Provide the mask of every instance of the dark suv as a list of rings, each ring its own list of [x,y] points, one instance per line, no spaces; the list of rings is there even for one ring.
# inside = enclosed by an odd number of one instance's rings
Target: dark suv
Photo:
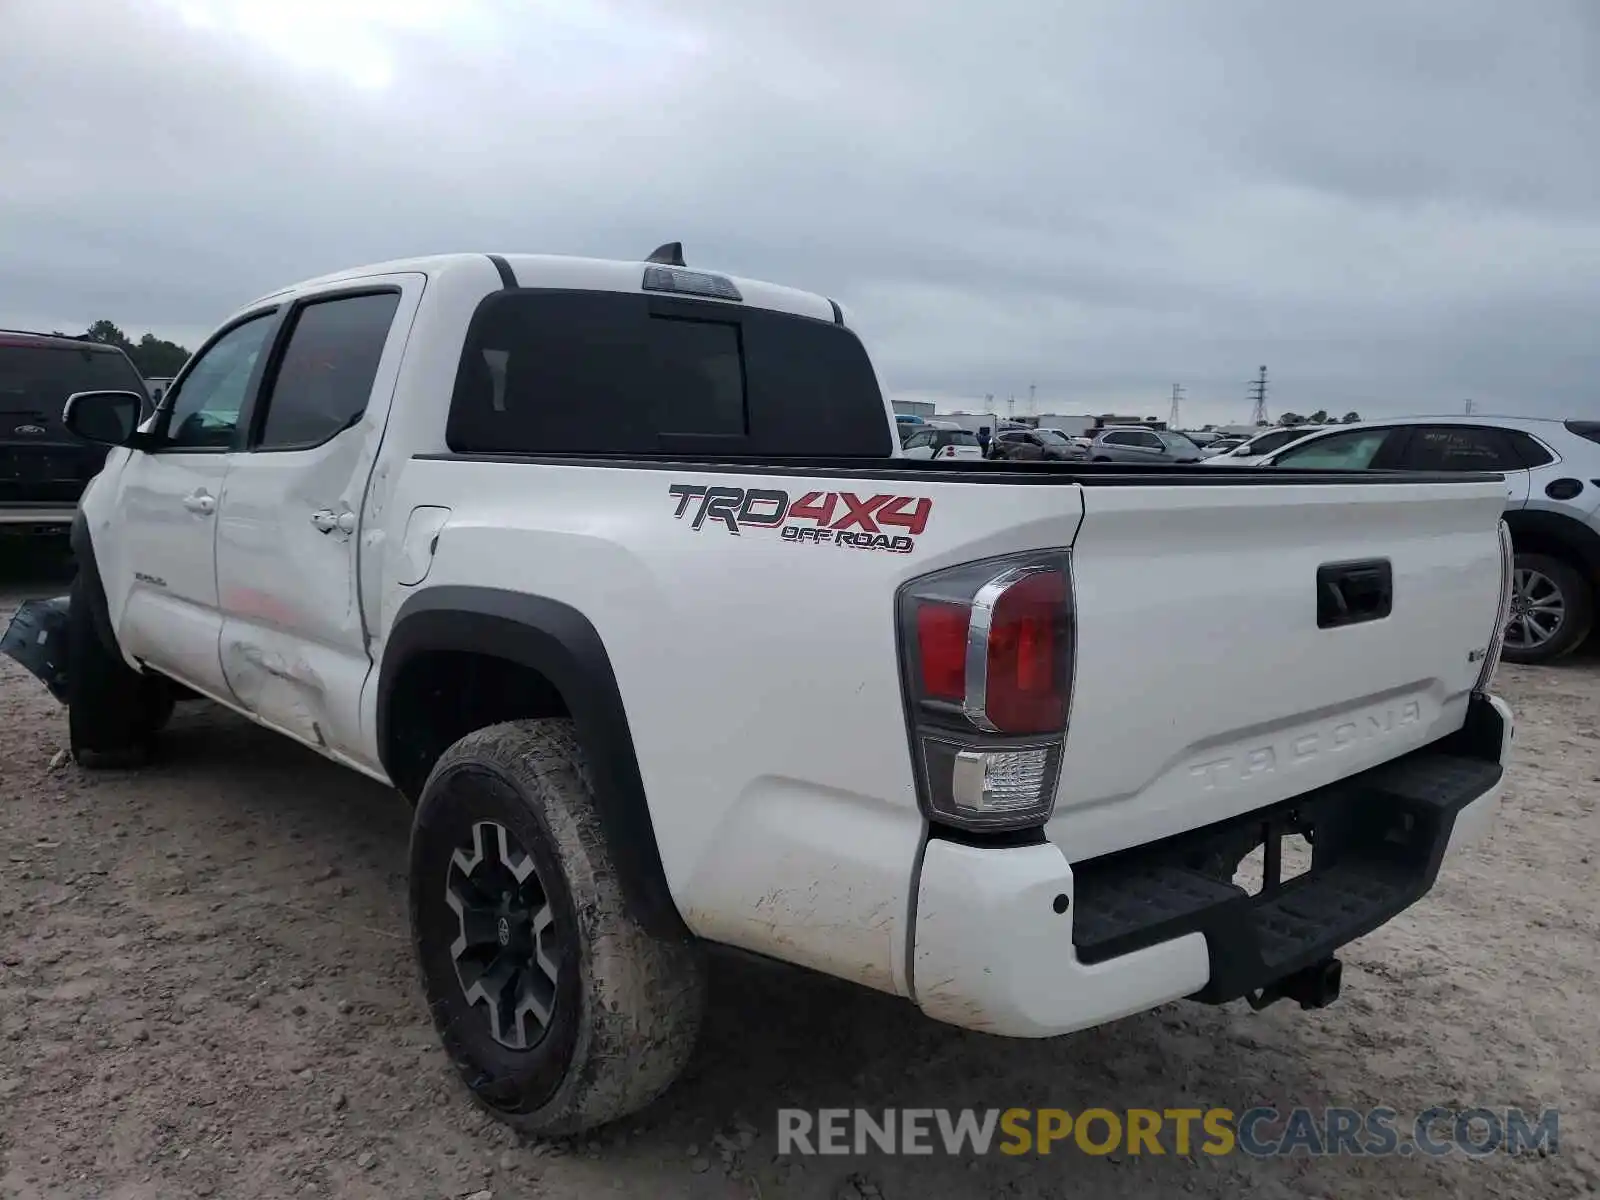
[[[145,383],[128,357],[119,348],[77,338],[0,330],[0,535],[24,533],[65,533],[71,524],[81,492],[105,462],[107,447],[89,444],[65,430],[61,420],[64,403],[72,393],[95,390],[131,391],[144,398],[146,414],[150,409]]]

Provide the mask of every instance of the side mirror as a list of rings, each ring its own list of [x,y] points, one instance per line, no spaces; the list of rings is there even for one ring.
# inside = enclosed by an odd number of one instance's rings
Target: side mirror
[[[76,393],[68,397],[63,410],[63,424],[73,434],[88,441],[113,446],[127,445],[137,429],[143,415],[146,399],[133,391],[92,391]]]

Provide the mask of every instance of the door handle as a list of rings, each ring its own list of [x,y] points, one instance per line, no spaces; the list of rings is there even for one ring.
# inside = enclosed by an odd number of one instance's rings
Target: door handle
[[[1386,558],[1356,562],[1325,564],[1316,572],[1318,628],[1332,628],[1383,619],[1391,615],[1393,604],[1392,564]]]
[[[330,507],[313,512],[310,517],[311,524],[321,533],[328,534],[336,531],[347,535],[354,532],[356,524],[355,513],[348,510],[336,513]]]
[[[182,503],[189,511],[201,515],[209,515],[215,511],[216,505],[216,499],[204,491],[200,490],[185,496]]]

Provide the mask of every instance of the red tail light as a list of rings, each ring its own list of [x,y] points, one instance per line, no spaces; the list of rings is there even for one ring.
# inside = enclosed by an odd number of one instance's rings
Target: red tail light
[[[984,710],[989,722],[998,731],[1017,734],[1057,732],[1065,726],[1067,715],[1067,682],[1062,671],[1067,593],[1066,576],[1058,571],[1038,571],[1008,586],[994,603],[988,633]]]
[[[917,611],[917,644],[923,693],[929,698],[959,704],[965,697],[965,670],[969,624],[969,610],[963,606],[934,602],[920,604]]]
[[[914,751],[924,803],[933,818],[975,828],[1017,828],[1042,823],[1050,811],[1070,707],[1074,632],[1069,561],[1065,551],[963,565],[910,583],[902,590],[901,605],[907,700],[913,715]]]

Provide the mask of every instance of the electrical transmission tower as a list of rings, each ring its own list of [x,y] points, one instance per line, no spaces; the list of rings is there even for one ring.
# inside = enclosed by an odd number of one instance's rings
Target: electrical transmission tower
[[[1172,386],[1172,395],[1168,423],[1168,429],[1176,430],[1180,428],[1180,404],[1184,388],[1175,382]]]
[[[1255,380],[1251,381],[1250,388],[1250,395],[1253,402],[1253,409],[1251,419],[1252,424],[1264,424],[1268,421],[1266,403],[1268,384],[1267,367],[1262,365]]]

